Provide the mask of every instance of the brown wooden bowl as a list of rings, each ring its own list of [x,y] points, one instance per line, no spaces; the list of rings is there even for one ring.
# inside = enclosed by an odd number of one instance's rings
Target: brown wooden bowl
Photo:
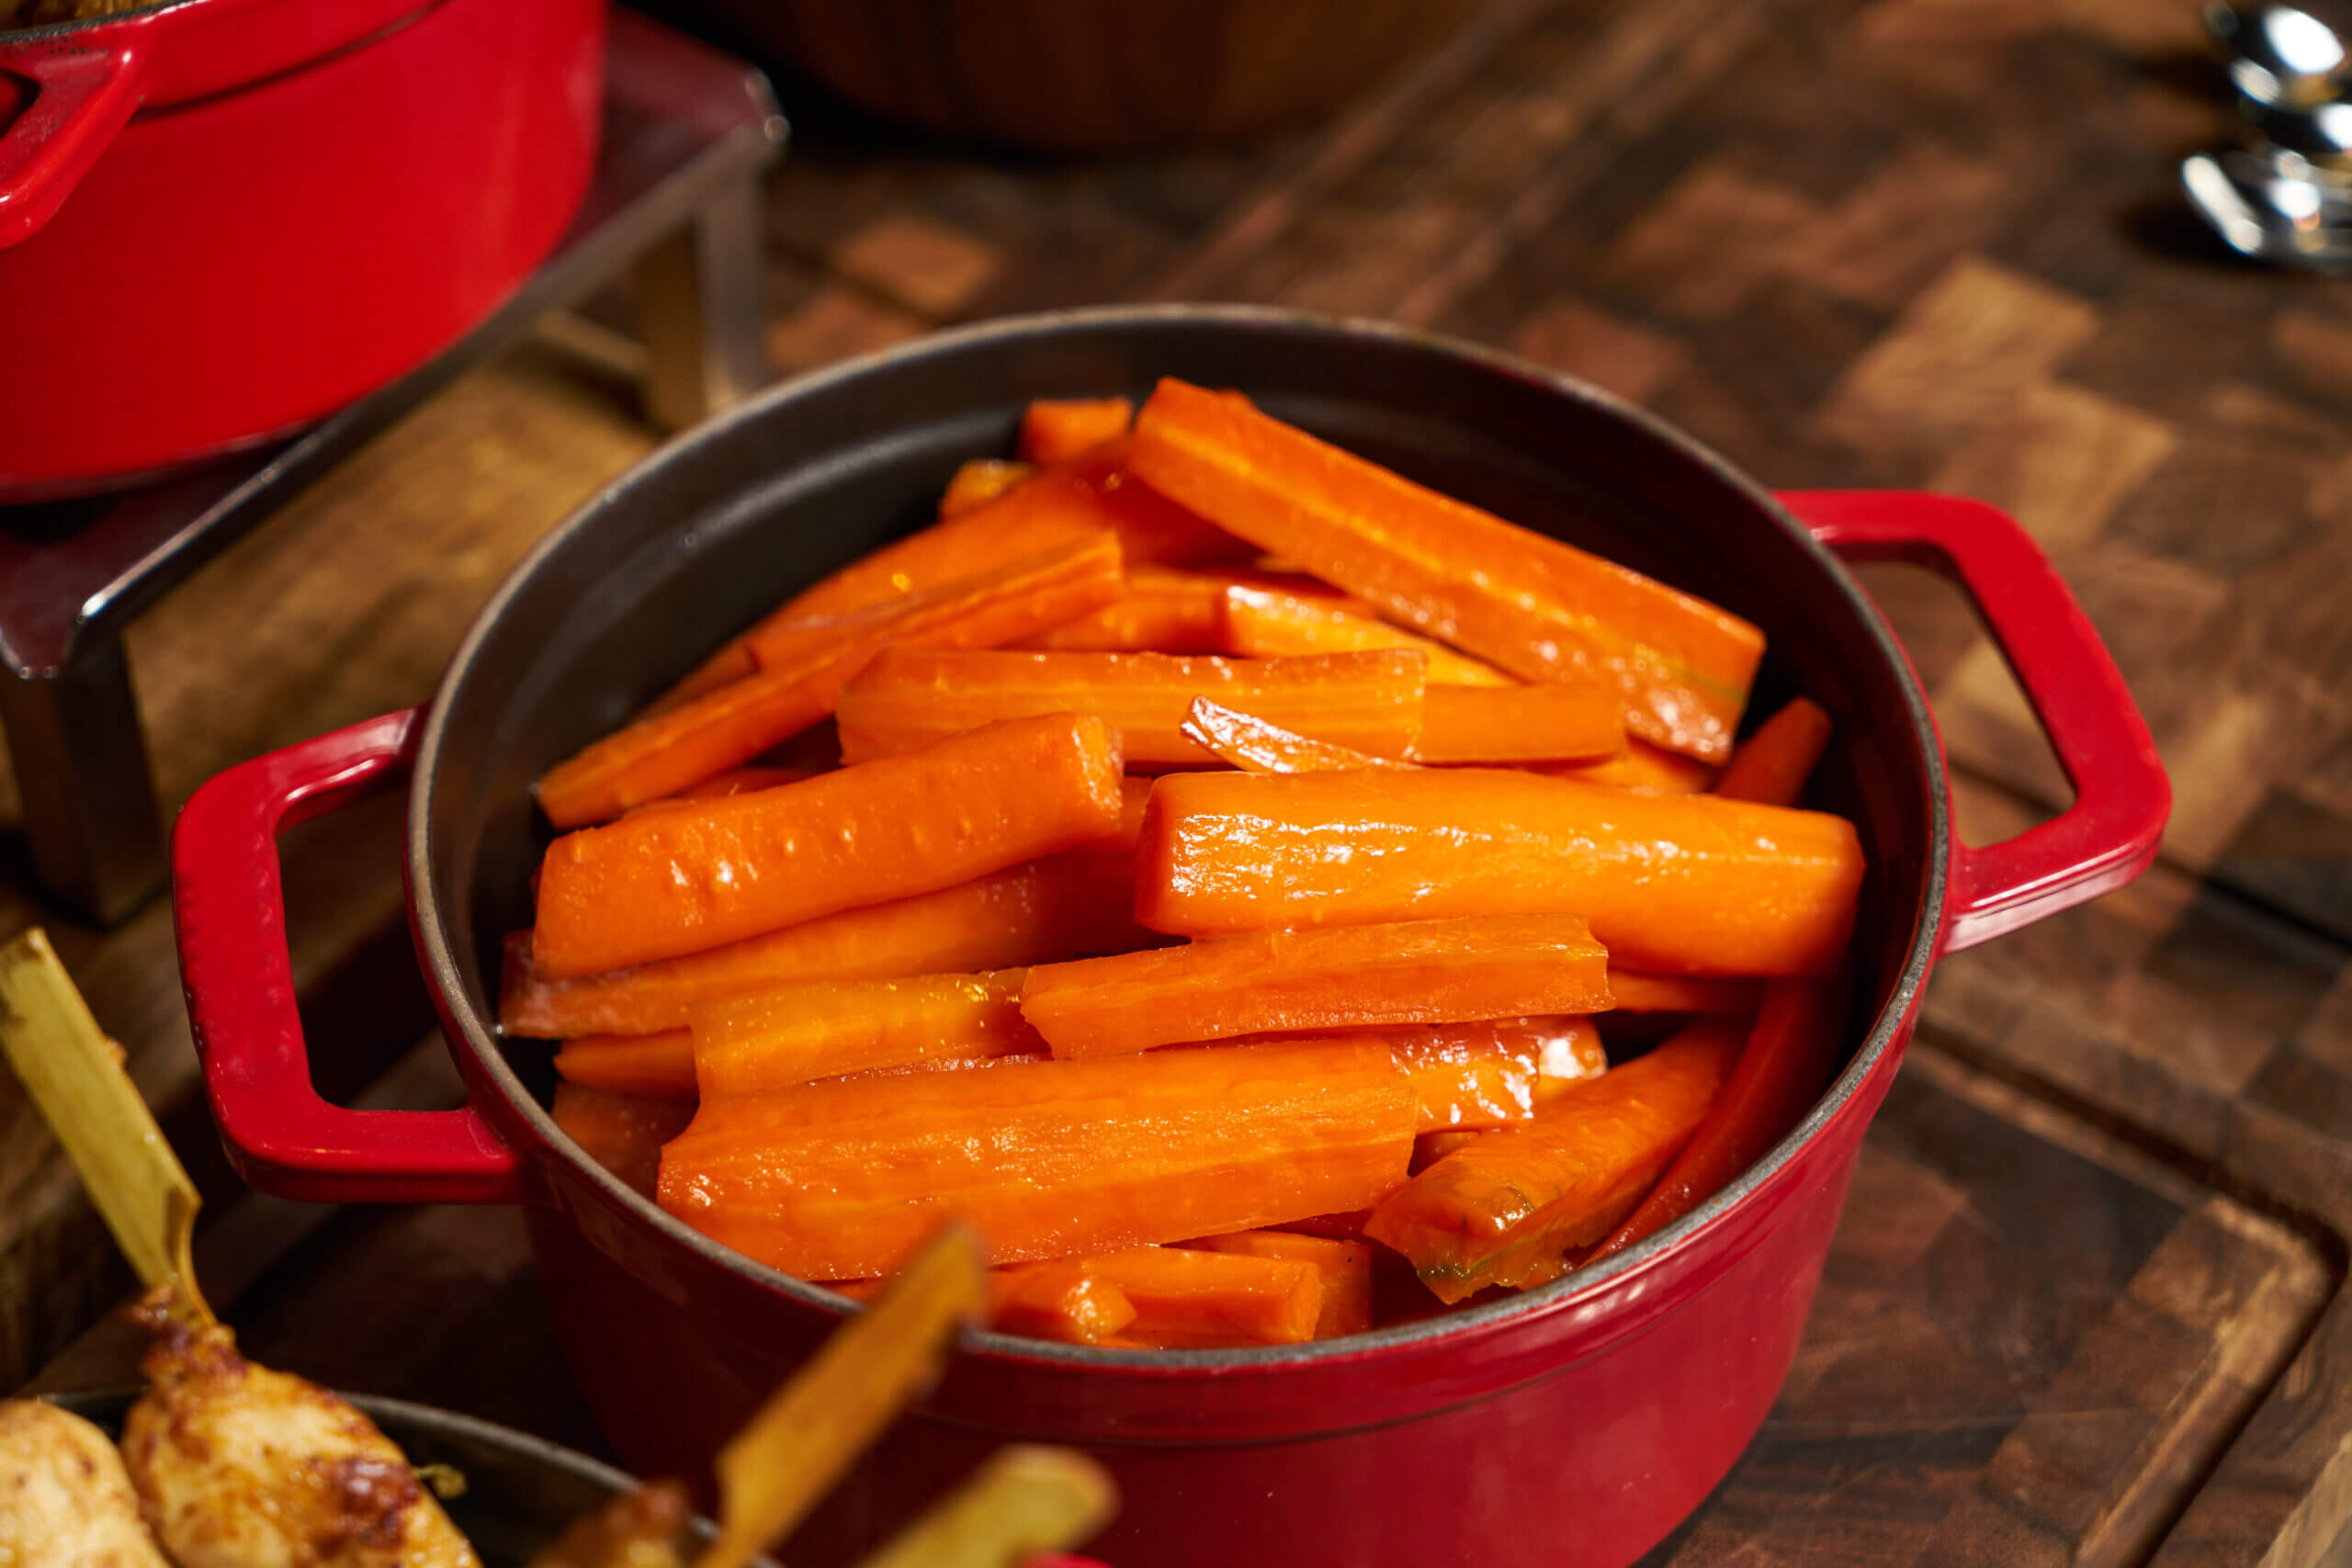
[[[1328,112],[1384,75],[1432,50],[1480,7],[1479,0],[663,0],[655,9],[691,25],[701,22],[771,62],[806,74],[857,107],[936,132],[1053,152],[1110,152],[1244,136]]]

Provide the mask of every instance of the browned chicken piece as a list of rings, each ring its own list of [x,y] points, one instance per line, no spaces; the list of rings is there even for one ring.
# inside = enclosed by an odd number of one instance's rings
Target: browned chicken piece
[[[534,1558],[529,1568],[684,1568],[678,1541],[689,1512],[685,1489],[675,1482],[656,1482],[619,1495],[572,1522],[556,1540]]]
[[[158,1336],[141,1363],[152,1386],[126,1416],[120,1449],[147,1523],[179,1568],[480,1568],[478,1558],[396,1446],[350,1404],[305,1379],[253,1365],[236,1351],[231,1331],[217,1325],[194,1326],[171,1314],[168,1292],[160,1289],[134,1310],[134,1318]]]
[[[77,1568],[169,1568],[141,1517],[137,1495],[113,1443],[101,1429],[77,1415],[36,1400],[0,1402],[0,1568],[40,1568],[66,1563]]]

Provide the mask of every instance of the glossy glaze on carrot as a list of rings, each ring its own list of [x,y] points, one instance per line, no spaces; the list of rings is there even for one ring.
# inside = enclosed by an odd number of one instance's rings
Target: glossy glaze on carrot
[[[1600,677],[1620,687],[1630,730],[1659,745],[1714,762],[1726,759],[1765,639],[1753,626],[1690,594],[1434,491],[1234,400],[1177,380],[1163,379],[1137,419],[1129,465],[1144,482],[1224,528],[1366,600],[1405,623],[1530,680]]]
[[[1493,1284],[1522,1286],[1556,1273],[1562,1252],[1600,1239],[1634,1210],[1694,1133],[1736,1055],[1744,1032],[1736,1022],[1711,1019],[1692,1025],[1648,1054],[1558,1098],[1532,1119],[1480,1136],[1417,1174],[1407,1186],[1376,1207],[1365,1234],[1405,1256],[1431,1292],[1450,1304]]]
[[[1411,1089],[1385,1050],[1363,1045],[1225,1047],[830,1081],[704,1107],[691,1128],[663,1151],[660,1199],[667,1211],[752,1258],[808,1279],[863,1278],[891,1272],[947,1213],[968,1219],[1000,1263],[1111,1252],[1133,1246],[1253,1228],[1373,1204],[1403,1181],[1415,1117]]]
[[[1125,397],[1100,399],[1040,399],[1032,400],[1024,411],[1015,446],[1019,460],[1042,467],[1068,463],[1125,434],[1134,416],[1134,403]]]
[[[1313,1330],[1313,1337],[1320,1339],[1367,1331],[1373,1326],[1373,1247],[1360,1239],[1335,1239],[1281,1230],[1258,1230],[1192,1240],[1183,1244],[1186,1248],[1312,1265],[1322,1278],[1321,1307]]]
[[[1762,1002],[1765,983],[1759,980],[1648,973],[1611,964],[1609,979],[1617,1011],[1630,1013],[1679,1013],[1753,1016]]]
[[[1136,1307],[1114,1285],[1089,1273],[1082,1259],[1057,1259],[991,1269],[988,1276],[988,1326],[1004,1333],[1080,1344],[1103,1343],[1114,1337],[1136,1317]],[[830,1282],[828,1288],[863,1303],[878,1297],[892,1280],[886,1279]]]
[[[554,1066],[564,1081],[605,1090],[644,1095],[692,1098],[698,1092],[691,1032],[681,1027],[649,1033],[586,1035],[564,1040],[554,1057]]]
[[[1167,1348],[1194,1348],[1299,1343],[1315,1337],[1322,1313],[1326,1273],[1317,1261],[1242,1251],[1147,1247],[1084,1259],[1085,1272],[1119,1291],[1135,1307],[1136,1315],[1116,1337],[1124,1345]]]
[[[1094,716],[1064,714],[1012,720],[953,738],[925,750],[852,767],[780,788],[630,818],[566,835],[550,844],[542,865],[533,955],[538,972],[554,979],[586,975],[708,949],[847,908],[931,892],[1117,830],[1121,818],[1120,763],[1115,737]]]
[[[1802,695],[1785,705],[1738,746],[1713,789],[1722,796],[1793,807],[1803,795],[1805,784],[1826,746],[1833,727],[1826,712]]]
[[[1024,650],[1151,652],[1169,654],[1236,654],[1247,651],[1227,645],[1224,607],[1226,593],[1238,585],[1278,581],[1272,573],[1177,570],[1140,565],[1128,571],[1124,596],[1111,604],[1013,645]],[[1289,579],[1285,585],[1306,580]]]
[[[1277,1032],[1319,1031],[1597,1011],[1608,1007],[1607,956],[1580,916],[1536,915],[1469,918],[1241,935],[1137,953],[1032,967],[1022,993],[1022,1011],[1059,1057],[1144,1051],[1156,1046]]]
[[[1598,1031],[1589,1018],[1559,1016],[1502,1019],[1376,1031],[1412,1082],[1417,1100],[1417,1132],[1490,1128],[1530,1119],[1545,1100],[1607,1070],[1607,1060]]]
[[[500,1026],[508,1036],[560,1038],[594,1034],[640,1034],[684,1026],[700,1004],[806,980],[887,978],[917,974],[1006,968],[1109,952],[1125,952],[1165,939],[1133,924],[1131,854],[1078,847],[935,892],[842,912],[695,954],[566,980],[547,978],[530,963],[530,931],[512,933],[503,946]]]
[[[970,512],[997,500],[1035,476],[1037,470],[1033,464],[1003,459],[971,459],[960,465],[943,491],[938,509],[938,519],[944,521]]]
[[[1719,772],[1711,765],[1651,745],[1636,737],[1629,736],[1624,751],[1617,756],[1589,762],[1531,763],[1521,765],[1544,775],[1655,794],[1685,795],[1711,792]]]
[[[1193,699],[1180,728],[1184,737],[1227,765],[1250,773],[1343,772],[1360,768],[1411,765],[1308,737],[1263,718],[1202,697]]]
[[[1097,715],[1117,728],[1128,766],[1196,765],[1214,759],[1181,733],[1190,703],[1202,694],[1333,742],[1387,757],[1404,756],[1419,738],[1423,674],[1419,655],[1396,651],[1265,660],[1109,652],[932,652],[907,650],[881,654],[841,693],[839,721],[844,757],[853,761],[893,754],[989,720],[1041,712],[1071,711]]]
[[[1595,682],[1505,687],[1430,686],[1425,694],[1422,732],[1414,753],[1416,760],[1431,764],[1466,764],[1606,759],[1626,750],[1622,706],[1610,688]]]
[[[978,1059],[1046,1052],[1045,1043],[1021,1015],[1020,990],[1027,970],[1012,969],[981,974],[938,974],[901,978],[808,982],[707,1004],[690,1015],[691,1052],[695,1086],[705,1100],[762,1093],[820,1078],[944,1059]]]
[[[1148,802],[1137,852],[1137,919],[1152,929],[1195,937],[1271,929],[1569,909],[1584,915],[1618,964],[1659,972],[1749,976],[1826,974],[1847,943],[1864,862],[1852,825],[1837,817],[1702,796],[1649,795],[1502,770],[1424,768],[1277,775],[1207,773],[1162,777]]]
[[[1222,637],[1233,653],[1256,657],[1291,657],[1340,652],[1403,649],[1421,652],[1428,660],[1428,678],[1431,684],[1510,687],[1521,682],[1489,664],[1464,654],[1441,642],[1380,620],[1374,608],[1326,585],[1291,586],[1237,584],[1222,596]]]
[[[570,1082],[557,1083],[550,1112],[559,1128],[573,1140],[586,1155],[645,1197],[653,1197],[661,1147],[683,1132],[696,1111],[694,1100],[609,1091]]]

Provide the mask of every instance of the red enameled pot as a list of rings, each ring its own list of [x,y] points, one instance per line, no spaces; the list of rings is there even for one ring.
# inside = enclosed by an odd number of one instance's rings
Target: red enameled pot
[[[1589,1271],[1496,1304],[1310,1348],[1183,1353],[1119,1352],[976,1335],[936,1393],[786,1553],[796,1562],[834,1562],[991,1446],[1015,1437],[1085,1445],[1112,1465],[1126,1499],[1119,1526],[1094,1549],[1122,1568],[1226,1564],[1623,1564],[1660,1539],[1721,1479],[1764,1417],[1793,1355],[1867,1122],[1889,1086],[1934,959],[2124,883],[2154,855],[2169,794],[2146,731],[2098,637],[2038,548],[2012,521],[1981,503],[1905,492],[1772,494],[1660,423],[1590,389],[1484,350],[1396,330],[1244,308],[1178,307],[1035,316],[944,334],[785,385],[673,443],[552,532],[484,608],[428,710],[389,716],[231,769],[197,793],[176,828],[175,895],[187,995],[223,1138],[255,1186],[306,1199],[521,1202],[570,1363],[613,1445],[641,1472],[696,1471],[753,1401],[828,1330],[845,1303],[707,1242],[589,1163],[548,1119],[547,1050],[503,1047],[493,1030],[497,940],[529,920],[527,878],[547,839],[527,792],[544,768],[615,724],[789,589],[924,521],[959,459],[1004,451],[1027,398],[1146,391],[1160,373],[1245,389],[1272,412],[1498,513],[1592,547],[1750,616],[1771,638],[1754,711],[1804,690],[1838,721],[1814,800],[1855,819],[1871,862],[1855,948],[1860,997],[1849,1066],[1804,1124],[1733,1188],[1651,1241]],[[472,1099],[464,1111],[408,1115],[336,1110],[311,1093],[288,972],[274,837],[282,825],[407,780],[411,795],[408,866],[415,938]],[[2057,819],[1982,850],[1952,835],[1940,743],[1913,671],[1839,558],[1918,560],[1952,575],[1983,611],[2080,794]]]
[[[100,489],[277,434],[354,400],[422,363],[490,313],[554,247],[587,186],[599,130],[605,0],[183,0],[90,21],[0,33],[0,503]]]

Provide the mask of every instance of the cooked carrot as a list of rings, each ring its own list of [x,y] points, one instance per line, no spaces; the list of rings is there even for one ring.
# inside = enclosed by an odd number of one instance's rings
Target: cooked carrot
[[[1050,473],[1085,490],[1100,523],[1112,530],[1129,566],[1155,565],[1174,568],[1247,565],[1259,558],[1254,548],[1136,479],[1127,468],[1129,439],[1123,436]]]
[[[1608,1007],[1607,956],[1580,916],[1525,915],[1456,919],[1234,936],[1145,952],[1032,967],[1022,989],[1021,1010],[1059,1057],[1139,1052],[1161,1045],[1257,1034],[1589,1012]]]
[[[675,793],[736,765],[812,726],[831,713],[842,684],[880,650],[890,646],[967,648],[1013,640],[1112,601],[1123,584],[1115,543],[1099,536],[1046,550],[1013,566],[842,617],[783,622],[752,637],[760,672],[635,722],[551,769],[537,786],[541,809],[559,829],[605,820],[642,801]]]
[[[695,1112],[692,1099],[665,1098],[599,1089],[571,1082],[557,1083],[550,1112],[558,1126],[591,1157],[628,1185],[649,1198],[653,1195],[661,1146],[682,1133]]]
[[[792,766],[749,765],[731,769],[673,794],[628,807],[630,813],[668,808],[684,803],[735,795],[802,781],[826,770]]]
[[[789,599],[724,646],[648,707],[648,716],[659,714],[757,671],[750,639],[786,622],[844,615],[1005,569],[1050,549],[1103,536],[1112,525],[1095,480],[1058,471],[1013,487],[997,499],[900,538],[854,561]]]
[[[1595,682],[1506,687],[1430,685],[1425,695],[1422,733],[1414,756],[1427,763],[1495,763],[1606,758],[1626,749],[1622,706],[1611,688]]]
[[[1299,734],[1251,714],[1232,709],[1204,696],[1193,699],[1180,728],[1183,737],[1227,765],[1253,773],[1340,772],[1369,767],[1394,767],[1409,765]]]
[[[1120,823],[1119,756],[1115,735],[1094,716],[1062,714],[1008,720],[908,755],[883,759],[775,789],[630,818],[558,838],[543,862],[534,942],[534,965],[550,978],[566,978],[697,952],[848,908],[926,893],[1113,832]]]
[[[1832,969],[1849,934],[1863,862],[1853,825],[1837,817],[1702,796],[1648,795],[1507,771],[1421,768],[1268,776],[1225,772],[1170,775],[1158,781],[1148,806],[1137,853],[1136,919],[1148,927],[1181,935],[1567,909],[1584,914],[1615,962],[1634,969],[1695,974],[1817,975]]]
[[[1675,1013],[1754,1015],[1764,996],[1764,982],[1758,980],[1658,974],[1624,969],[1612,964],[1609,976],[1616,1011]]]
[[[1827,713],[1802,695],[1784,705],[1738,746],[1713,787],[1716,795],[1793,807],[1802,796],[1806,781],[1826,747],[1832,727]]]
[[[1530,1118],[1546,1099],[1607,1069],[1607,1063],[1598,1032],[1588,1018],[1537,1016],[1368,1032],[1387,1043],[1413,1085],[1418,1102],[1417,1131],[1422,1134],[1446,1129],[1494,1127]]]
[[[1415,1177],[1443,1157],[1467,1146],[1491,1129],[1453,1130],[1449,1129],[1421,1133],[1417,1137],[1409,1169]]]
[[[803,1279],[856,1279],[888,1273],[911,1254],[941,1216],[963,1215],[987,1240],[994,1263],[1109,1252],[1137,1245],[1281,1224],[1293,1219],[1372,1205],[1402,1181],[1412,1136],[1413,1098],[1389,1055],[1379,1047],[1321,1043],[1192,1050],[969,1071],[839,1079],[704,1106],[690,1129],[663,1150],[660,1192],[663,1208],[722,1243]]]
[[[1317,1337],[1326,1287],[1324,1271],[1317,1261],[1246,1253],[1151,1246],[1083,1259],[1085,1272],[1119,1291],[1136,1307],[1136,1316],[1117,1337],[1122,1345],[1170,1348],[1198,1348],[1303,1342]]]
[[[961,464],[950,479],[942,495],[937,516],[943,521],[959,516],[996,500],[1035,475],[1036,468],[1029,463],[999,459],[973,459]]]
[[[1486,1134],[1428,1168],[1374,1211],[1366,1235],[1402,1253],[1434,1293],[1451,1304],[1491,1284],[1517,1284],[1538,1277],[1566,1248],[1597,1241],[1630,1213],[1691,1136],[1730,1066],[1743,1032],[1736,1022],[1713,1020],[1695,1023],[1641,1058],[1609,1072],[1545,1106],[1533,1119]]]
[[[1226,593],[1238,588],[1256,586],[1259,591],[1293,591],[1309,580],[1237,569],[1226,570],[1181,570],[1140,565],[1128,571],[1125,596],[1109,604],[1015,644],[1023,649],[1054,651],[1148,651],[1170,654],[1232,654],[1246,651],[1227,645],[1224,607]]]
[[[1653,742],[1713,762],[1726,757],[1765,639],[1753,626],[1685,592],[1429,490],[1256,411],[1194,386],[1163,379],[1138,418],[1128,462],[1144,482],[1230,532],[1372,602],[1386,614],[1530,680],[1600,676],[1617,683],[1625,698],[1627,728]]]
[[[505,940],[500,1027],[509,1036],[556,1038],[598,1033],[640,1034],[684,1026],[698,1005],[800,981],[886,978],[916,974],[1004,968],[1126,950],[1165,940],[1133,924],[1131,858],[1080,846],[936,892],[834,914],[704,953],[573,979],[549,979],[530,963],[531,932],[514,932]]]
[[[1021,461],[1043,467],[1068,463],[1125,434],[1134,418],[1134,403],[1124,396],[1105,399],[1032,400],[1024,412],[1016,443],[1016,454]]]
[[[1317,589],[1238,585],[1223,594],[1221,635],[1230,652],[1255,657],[1283,657],[1404,648],[1422,652],[1427,660],[1430,684],[1508,687],[1520,684],[1512,676],[1435,640],[1380,620],[1374,607],[1323,586]]]
[[[1282,1227],[1284,1232],[1339,1240],[1359,1240],[1363,1238],[1363,1227],[1373,1211],[1364,1209],[1342,1212],[1284,1222]]]
[[[697,1092],[693,1041],[687,1029],[674,1028],[646,1034],[605,1034],[577,1037],[564,1041],[553,1059],[557,1071],[566,1081],[598,1089],[643,1095],[693,1098]]]
[[[1530,770],[1553,777],[1656,794],[1688,795],[1710,792],[1718,772],[1708,764],[1657,748],[1630,735],[1623,754],[1593,762],[1525,764]]]
[[[940,974],[904,978],[808,982],[707,1004],[691,1015],[691,1057],[695,1081],[705,1100],[763,1092],[819,1078],[944,1058],[987,1058],[1046,1051],[1044,1043],[1022,1017],[1019,997],[1025,968],[981,974]]]
[[[1256,1230],[1196,1239],[1182,1244],[1184,1248],[1313,1265],[1322,1280],[1321,1308],[1312,1336],[1318,1339],[1367,1331],[1372,1327],[1372,1247],[1360,1240],[1340,1240],[1282,1230]]]
[[[989,1326],[1005,1333],[1076,1343],[1101,1343],[1112,1337],[1135,1319],[1136,1308],[1115,1286],[1089,1273],[1085,1260],[1071,1258],[1017,1265],[989,1270]],[[876,1299],[891,1282],[888,1278],[831,1282],[827,1288],[862,1302]]]
[[[1422,676],[1419,656],[1404,652],[1363,653],[1294,660],[1238,660],[1209,657],[1084,652],[931,652],[890,650],[876,659],[841,693],[839,718],[844,758],[854,761],[894,754],[994,719],[1044,712],[1072,711],[1097,715],[1116,728],[1126,762],[1146,767],[1209,762],[1213,756],[1182,735],[1189,703],[1203,694],[1330,740],[1382,755],[1402,756],[1418,739]]]
[[[1604,1258],[1651,1235],[1707,1201],[1771,1148],[1797,1124],[1827,1089],[1834,1074],[1850,997],[1847,976],[1825,981],[1775,981],[1767,987],[1764,1003],[1725,1084],[1689,1142],[1634,1213],[1603,1240],[1586,1261]]]

